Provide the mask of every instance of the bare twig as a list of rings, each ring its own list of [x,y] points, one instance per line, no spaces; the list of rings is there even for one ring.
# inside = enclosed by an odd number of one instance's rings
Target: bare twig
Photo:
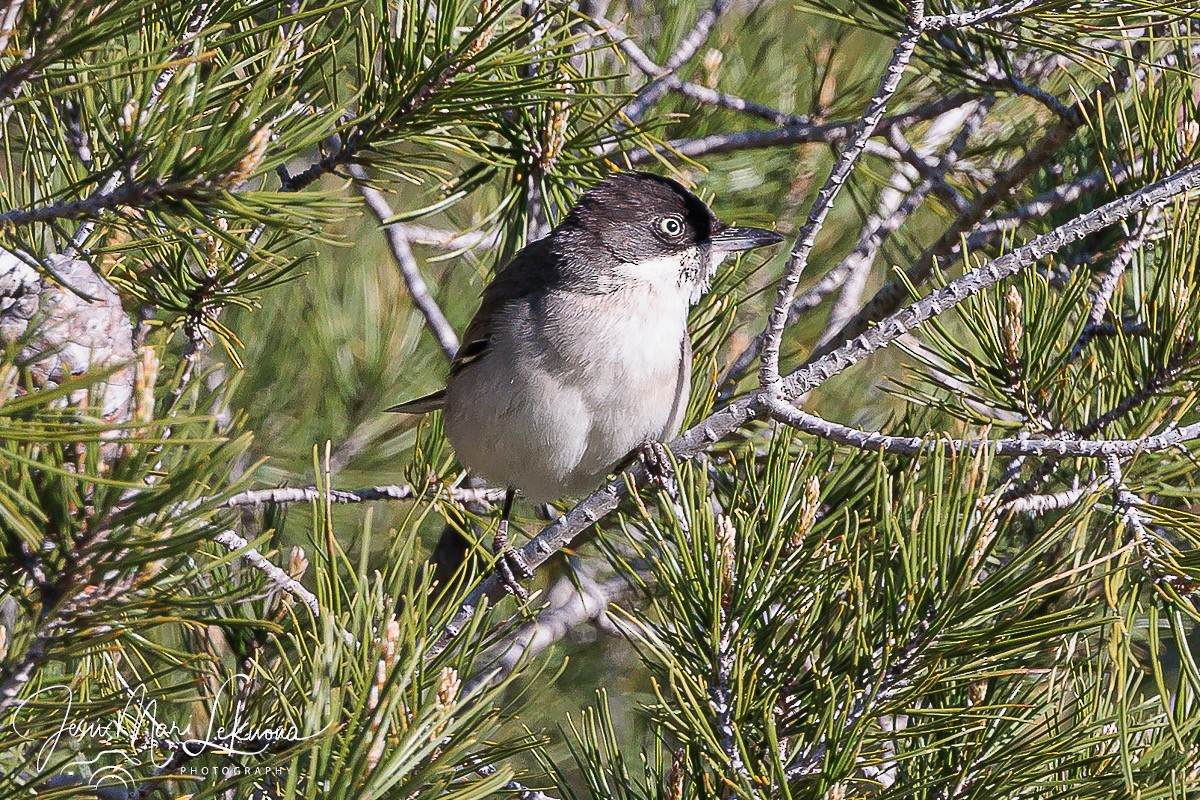
[[[242,492],[223,501],[219,507],[238,507],[313,501],[328,496],[333,503],[344,504],[383,500],[410,500],[443,493],[455,502],[462,504],[480,504],[486,507],[496,503],[503,497],[503,490],[486,488],[468,488],[431,485],[422,491],[409,485],[390,485],[351,490],[322,489],[317,487],[286,487]]]
[[[138,205],[166,197],[185,199],[196,196],[207,187],[203,183],[194,181],[166,182],[158,180],[152,180],[109,188],[107,184],[88,196],[77,200],[64,200],[28,209],[19,208],[0,213],[0,226],[20,227],[62,219],[75,219],[97,215],[105,211],[128,205]]]
[[[949,28],[963,28],[976,26],[987,22],[1019,14],[1046,0],[1013,0],[1013,2],[1004,3],[982,7],[968,12],[961,12],[929,17],[926,23],[926,27],[931,30],[937,30]]]
[[[163,69],[157,78],[145,103],[140,110],[142,124],[159,100],[180,67],[180,63],[189,53],[196,38],[207,22],[214,0],[205,0],[197,3],[189,17],[179,44],[170,54],[167,67]],[[73,258],[96,227],[97,219],[87,219],[80,224],[63,254]],[[98,192],[102,196],[116,193],[124,175],[133,176],[137,168],[137,160],[120,170],[115,170],[109,177]]]
[[[1124,239],[1102,276],[1094,292],[1088,316],[1088,322],[1071,352],[1069,360],[1074,361],[1080,356],[1094,337],[1105,332],[1104,321],[1109,305],[1124,274],[1144,245],[1161,216],[1162,207],[1154,207],[1147,210],[1135,229]],[[1119,330],[1114,324],[1113,333]]]
[[[1072,488],[1050,494],[1036,494],[1007,501],[1000,506],[1001,510],[1008,511],[1019,514],[1029,514],[1035,516],[1071,507],[1078,503],[1081,499],[1099,491],[1100,486],[1096,481],[1083,486]]]
[[[820,124],[798,121],[768,130],[755,130],[716,134],[691,139],[673,140],[653,152],[643,149],[636,149],[627,154],[629,161],[635,165],[654,161],[659,157],[675,153],[693,159],[722,153],[812,143],[840,143],[849,138],[860,120],[847,120]],[[967,92],[958,92],[920,105],[908,111],[881,119],[876,127],[876,133],[882,133],[893,127],[902,127],[930,119],[977,99],[978,95]]]
[[[985,450],[999,456],[1053,455],[1059,457],[1106,458],[1113,456],[1129,457],[1138,453],[1175,449],[1183,443],[1200,437],[1200,424],[1173,429],[1163,433],[1136,439],[1089,440],[1072,437],[1050,438],[967,439],[895,436],[857,429],[829,421],[763,394],[760,399],[771,417],[795,428],[827,440],[865,450],[910,455],[929,453],[944,447],[956,452],[976,453]]]
[[[594,567],[581,563],[572,566],[569,573],[558,578],[542,595],[546,605],[533,620],[524,624],[514,632],[500,648],[498,653],[475,680],[467,684],[467,692],[479,683],[495,683],[511,673],[518,665],[550,648],[580,626],[589,623],[611,630],[612,625],[607,616],[609,606],[634,594],[635,588],[628,579],[619,576],[603,580],[597,580]]]
[[[1163,580],[1165,576],[1160,574],[1156,565],[1158,560],[1153,543],[1153,536],[1139,507],[1146,502],[1128,488],[1124,482],[1120,457],[1116,454],[1110,454],[1105,457],[1106,472],[1112,488],[1114,511],[1133,534],[1133,542],[1142,558],[1142,568],[1158,580]]]
[[[824,332],[818,340],[818,346],[823,344],[853,316],[859,305],[863,288],[883,244],[944,180],[946,175],[953,167],[993,104],[993,99],[987,98],[969,112],[964,122],[958,113],[946,115],[945,124],[959,128],[958,134],[934,166],[925,173],[920,183],[905,196],[903,191],[893,185],[884,190],[881,205],[865,224],[856,248],[834,271],[842,271],[844,283],[837,302],[831,310]],[[936,139],[945,128],[936,124],[929,137]],[[790,310],[787,324],[792,322]]]
[[[1021,224],[1040,218],[1066,205],[1107,187],[1110,182],[1117,187],[1124,184],[1132,174],[1140,171],[1142,163],[1138,160],[1131,169],[1121,165],[1113,165],[1110,170],[1097,170],[1068,183],[1060,185],[1038,195],[1009,213],[998,216],[976,227],[967,239],[967,250],[972,250],[992,242],[1002,236],[1018,229]],[[958,244],[952,252],[952,256],[962,249]]]
[[[291,594],[298,598],[308,606],[314,617],[319,617],[321,612],[317,597],[283,570],[272,563],[256,549],[250,546],[248,541],[232,531],[225,531],[213,537],[215,541],[229,550],[237,553],[255,568],[264,574],[268,581],[280,591]]]
[[[413,223],[392,223],[400,228],[409,243],[431,246],[450,251],[493,247],[500,239],[498,230],[489,233],[481,231],[458,232]]]
[[[447,358],[452,359],[460,346],[458,336],[424,281],[404,230],[399,225],[386,223],[394,214],[386,199],[380,191],[369,185],[366,170],[359,165],[350,165],[347,170],[356,180],[356,185],[367,205],[384,229],[391,251],[415,305],[424,318],[430,331],[434,335]]]
[[[721,107],[764,119],[778,126],[797,125],[807,125],[811,121],[806,117],[785,113],[747,99],[682,79],[676,74],[671,74],[663,67],[655,63],[635,42],[631,36],[623,31],[614,23],[604,19],[593,17],[594,21],[600,26],[601,32],[621,50],[640,71],[649,76],[665,82],[670,90],[705,104]]]
[[[962,236],[989,214],[991,210],[1058,152],[1105,101],[1123,89],[1131,78],[1130,61],[1123,61],[1114,70],[1109,80],[1103,83],[1066,118],[1062,118],[1020,159],[1009,169],[997,176],[966,210],[961,213],[936,242],[924,251],[918,260],[907,269],[905,277],[888,283],[830,340],[830,344],[816,350],[814,357],[824,355],[830,347],[859,335],[873,322],[895,311],[907,299],[910,286],[919,285],[929,278],[936,263],[952,254],[960,243]],[[1134,51],[1141,54],[1148,45],[1138,41]]]
[[[711,6],[700,15],[693,27],[681,40],[663,68],[662,77],[646,86],[625,108],[625,115],[636,123],[671,87],[665,76],[676,72],[694,57],[699,48],[707,41],[720,17],[730,4],[730,0],[714,0]]]
[[[798,236],[779,284],[776,301],[765,328],[761,359],[760,386],[769,394],[778,398],[782,393],[782,379],[779,373],[779,360],[783,333],[797,286],[817,237],[834,202],[869,139],[883,117],[887,105],[897,88],[922,32],[924,0],[907,0],[908,18],[903,32],[876,91],[856,129],[854,136],[841,154],[825,184],[819,192],[805,224]]]
[[[1088,320],[1091,325],[1100,325],[1104,320],[1108,304],[1115,292],[1117,285],[1136,255],[1142,248],[1161,215],[1162,207],[1154,207],[1147,210],[1134,232],[1125,239],[1105,272],[1093,298]]]

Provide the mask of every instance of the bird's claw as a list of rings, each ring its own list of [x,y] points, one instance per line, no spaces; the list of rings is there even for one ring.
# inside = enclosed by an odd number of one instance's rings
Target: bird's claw
[[[668,449],[663,443],[656,441],[646,441],[641,444],[637,451],[637,456],[652,484],[664,491],[670,497],[675,499],[678,495],[678,489],[675,477],[675,470]]]
[[[511,546],[508,536],[508,519],[502,519],[498,527],[494,538],[493,547],[496,558],[496,568],[501,582],[506,591],[523,601],[528,600],[530,593],[521,585],[520,580],[527,580],[533,576],[532,571],[516,549]]]

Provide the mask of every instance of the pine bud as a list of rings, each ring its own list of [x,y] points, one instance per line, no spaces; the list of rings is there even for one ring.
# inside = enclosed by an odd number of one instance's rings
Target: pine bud
[[[251,138],[248,151],[238,163],[232,172],[227,174],[225,182],[235,187],[243,183],[250,178],[262,163],[271,140],[271,127],[267,125],[258,130]]]
[[[461,684],[457,671],[451,667],[445,667],[442,672],[440,685],[438,691],[436,709],[444,713],[451,711],[458,694]]]
[[[717,538],[718,552],[721,563],[722,606],[728,606],[730,602],[735,578],[736,550],[736,529],[727,515],[719,515],[716,522],[717,526]]]
[[[674,753],[672,764],[668,779],[667,796],[668,800],[679,800],[683,797],[685,772],[684,771],[686,759],[685,758],[686,753],[684,748],[677,748]]]
[[[812,475],[806,483],[805,494],[798,517],[797,524],[789,540],[790,547],[794,550],[799,548],[811,531],[816,519],[820,505],[819,499],[821,486],[818,476]]]

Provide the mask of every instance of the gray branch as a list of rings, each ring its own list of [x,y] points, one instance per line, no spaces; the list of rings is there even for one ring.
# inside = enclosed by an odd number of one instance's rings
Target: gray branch
[[[824,355],[832,345],[850,339],[866,330],[872,322],[894,312],[909,297],[909,286],[922,284],[930,277],[937,262],[950,256],[959,246],[963,235],[982,220],[1032,174],[1050,160],[1103,103],[1125,87],[1130,79],[1131,69],[1129,61],[1123,61],[1113,72],[1109,81],[1103,83],[1066,118],[1062,118],[1020,159],[1010,168],[999,175],[955,220],[936,242],[924,251],[918,260],[907,269],[905,277],[888,283],[831,339],[831,345],[816,350],[815,356]],[[1145,44],[1140,42],[1137,51],[1144,51]]]
[[[612,631],[613,625],[608,618],[609,606],[633,595],[636,590],[629,580],[620,576],[602,580],[597,579],[594,568],[586,564],[578,564],[552,584],[542,596],[545,606],[532,621],[525,623],[503,642],[480,675],[467,684],[466,691],[471,691],[478,685],[497,682],[530,658],[544,652],[580,626],[589,623]]]
[[[829,316],[825,330],[818,341],[818,346],[825,344],[853,315],[859,306],[866,281],[884,243],[924,202],[928,195],[941,185],[994,103],[993,98],[988,98],[969,111],[964,123],[957,113],[950,114],[936,125],[926,140],[927,144],[936,144],[936,140],[948,125],[959,127],[958,134],[939,160],[923,175],[920,183],[905,196],[904,190],[891,186],[885,189],[880,208],[868,220],[855,249],[835,270],[844,268],[841,292]],[[789,308],[787,325],[793,324],[792,312]]]
[[[808,143],[841,143],[850,137],[860,120],[848,120],[816,124],[799,118],[778,128],[715,134],[696,138],[673,140],[653,152],[643,149],[632,150],[627,157],[633,165],[657,161],[660,157],[677,153],[685,157],[694,159],[717,154],[747,150],[777,147]],[[925,103],[908,111],[881,119],[875,130],[881,133],[893,127],[902,127],[934,118],[974,100],[979,96],[968,92],[957,93]]]
[[[1096,336],[1108,333],[1110,326],[1104,323],[1108,307],[1124,274],[1146,242],[1161,216],[1162,207],[1154,207],[1147,210],[1135,230],[1124,239],[1102,276],[1093,294],[1087,324],[1072,349],[1069,358],[1072,362],[1078,359]],[[1128,330],[1123,322],[1111,324],[1112,334]]]
[[[665,76],[676,72],[688,62],[708,39],[720,17],[729,5],[730,0],[714,0],[711,6],[701,14],[691,30],[679,43],[662,69]],[[670,84],[664,77],[650,83],[625,107],[625,115],[635,123],[670,89]]]
[[[298,581],[283,570],[272,563],[256,549],[250,546],[248,541],[232,531],[225,531],[214,536],[214,540],[232,552],[237,553],[255,568],[264,574],[268,581],[280,591],[294,595],[308,606],[314,617],[319,617],[321,612],[318,599]]]
[[[465,505],[474,504],[485,507],[496,504],[504,495],[503,489],[448,487],[432,485],[421,491],[409,485],[386,485],[354,490],[322,490],[317,487],[285,487],[241,492],[223,501],[219,507],[239,507],[314,501],[328,496],[333,503],[344,504],[384,500],[411,500],[443,493],[455,502]]]
[[[1004,3],[982,7],[968,12],[961,12],[929,17],[926,23],[927,29],[934,30],[950,28],[964,28],[977,26],[983,23],[1019,14],[1036,6],[1046,0],[1013,0],[1013,2]]]
[[[1020,514],[1029,514],[1035,516],[1071,507],[1085,497],[1099,491],[1100,485],[1094,482],[1081,487],[1076,487],[1049,494],[1037,494],[1016,498],[1002,503],[1001,509]]]
[[[811,121],[803,116],[788,114],[744,98],[684,80],[656,63],[638,46],[630,35],[623,31],[613,22],[594,16],[594,21],[600,26],[601,32],[621,50],[639,70],[648,76],[663,81],[669,90],[705,104],[725,108],[766,120],[777,126],[806,125]]]
[[[895,436],[857,429],[821,418],[763,394],[758,400],[773,419],[826,440],[870,451],[909,455],[928,454],[944,447],[955,452],[975,454],[986,450],[998,456],[1044,456],[1092,458],[1130,457],[1139,453],[1160,451],[1177,448],[1186,442],[1200,438],[1200,423],[1137,439],[1116,439],[1096,440],[1067,438],[956,439],[943,437]]]

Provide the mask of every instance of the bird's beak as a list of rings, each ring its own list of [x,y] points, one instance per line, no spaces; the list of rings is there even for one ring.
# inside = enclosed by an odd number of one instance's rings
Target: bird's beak
[[[783,237],[772,231],[750,227],[727,227],[711,237],[710,242],[711,250],[717,252],[733,252],[744,251],[775,244],[783,241]]]

